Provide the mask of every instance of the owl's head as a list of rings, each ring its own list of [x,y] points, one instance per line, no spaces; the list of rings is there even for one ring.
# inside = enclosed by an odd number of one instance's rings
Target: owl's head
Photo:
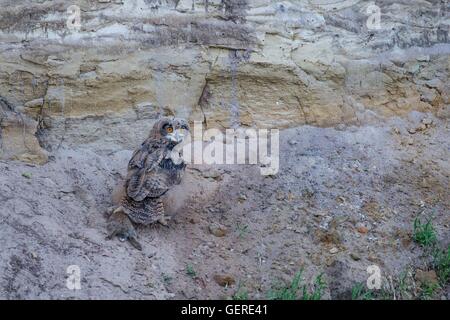
[[[168,117],[164,117],[157,121],[154,125],[152,130],[152,134],[160,137],[175,145],[181,143],[188,134],[190,130],[188,122],[185,119]]]

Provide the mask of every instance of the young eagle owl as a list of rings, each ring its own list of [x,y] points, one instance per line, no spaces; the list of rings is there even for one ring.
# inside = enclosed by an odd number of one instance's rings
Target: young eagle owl
[[[111,239],[117,235],[121,241],[129,240],[134,247],[141,250],[141,246],[137,240],[137,235],[133,223],[147,225],[158,221],[166,226],[168,217],[164,215],[162,196],[173,186],[180,183],[186,166],[178,152],[174,151],[174,147],[183,141],[185,134],[189,134],[189,127],[186,120],[175,118],[162,118],[154,124],[148,137],[133,154],[128,164],[128,172],[121,192],[118,206],[109,209],[108,238]]]

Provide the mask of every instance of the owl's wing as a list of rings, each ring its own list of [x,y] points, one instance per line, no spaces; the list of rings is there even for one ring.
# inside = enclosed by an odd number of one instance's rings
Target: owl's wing
[[[156,169],[165,156],[163,149],[154,144],[144,142],[139,149],[134,152],[129,162],[126,186],[127,195],[135,201],[141,201],[148,196],[155,193],[153,189],[157,189],[158,185],[154,178],[157,178]]]

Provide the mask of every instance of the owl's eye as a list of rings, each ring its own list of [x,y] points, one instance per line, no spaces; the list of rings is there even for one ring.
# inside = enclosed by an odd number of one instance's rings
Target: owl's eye
[[[168,133],[172,133],[173,131],[173,127],[172,126],[168,126],[166,129],[166,130]]]

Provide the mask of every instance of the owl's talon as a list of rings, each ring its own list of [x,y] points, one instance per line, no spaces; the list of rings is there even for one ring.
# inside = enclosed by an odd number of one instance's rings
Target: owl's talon
[[[137,241],[136,237],[129,237],[128,239],[132,246],[136,248],[138,250],[142,251],[142,245]]]

